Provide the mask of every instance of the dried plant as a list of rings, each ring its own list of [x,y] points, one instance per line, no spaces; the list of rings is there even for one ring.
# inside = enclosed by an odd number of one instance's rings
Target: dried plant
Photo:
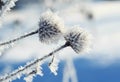
[[[88,33],[87,33],[82,29],[77,29],[76,31],[70,30],[72,31],[69,31],[65,37],[66,41],[66,43],[57,49],[53,51],[47,55],[43,56],[45,57],[39,58],[37,59],[29,63],[28,63],[23,67],[18,68],[17,70],[11,73],[4,76],[0,79],[0,82],[4,82],[4,81],[8,82],[16,79],[17,78],[22,76],[23,75],[28,75],[29,79],[30,79],[29,82],[31,81],[32,77],[36,75],[38,71],[37,69],[39,65],[40,67],[41,63],[42,62],[47,58],[53,55],[57,52],[67,47],[72,47],[73,50],[78,53],[85,51],[87,48],[88,46],[89,48],[89,44],[86,43],[90,41],[89,40],[88,37],[89,39]],[[54,64],[56,63],[52,63],[50,66],[51,72],[53,72],[56,76],[57,72],[56,74],[56,69],[58,69],[57,65],[55,65],[59,63]],[[25,78],[26,81],[28,81],[28,78]],[[54,59],[51,61],[54,62]],[[42,75],[41,73],[40,71],[40,75]],[[39,69],[41,72],[40,68]]]
[[[33,61],[29,62],[27,62],[25,66],[21,66],[17,69],[10,73],[0,77],[0,82],[11,82],[16,79],[19,78],[21,78],[24,74],[24,80],[27,82],[32,82],[34,77],[37,75],[43,76],[42,69],[41,65],[44,63],[47,58],[52,57],[52,59],[50,63],[49,62],[49,67],[51,71],[54,75],[57,75],[58,65],[60,61],[60,60],[57,59],[56,54],[58,52],[63,49],[67,47],[71,47],[75,52],[79,54],[84,52],[88,52],[88,51],[90,47],[90,34],[86,31],[80,27],[79,26],[75,27],[74,27],[66,32],[63,30],[65,30],[63,21],[62,20],[57,14],[50,11],[49,11],[42,13],[40,16],[40,20],[38,24],[38,29],[36,30],[21,36],[16,38],[9,41],[0,43],[0,47],[7,45],[8,45],[22,39],[35,34],[39,34],[38,35],[40,42],[48,44],[58,42],[58,40],[62,37],[66,40],[65,44],[64,44],[50,53],[46,55],[41,58],[34,59]],[[0,17],[1,17],[14,6],[15,6],[15,2],[18,0],[5,0],[7,1],[2,1],[4,2],[4,6],[2,8],[0,13]],[[70,70],[70,66],[66,66],[69,68]],[[72,77],[72,75],[69,76]]]

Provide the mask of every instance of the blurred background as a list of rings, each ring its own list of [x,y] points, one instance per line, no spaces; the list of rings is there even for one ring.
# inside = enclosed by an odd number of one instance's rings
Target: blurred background
[[[76,54],[71,48],[67,48],[59,52],[57,56],[60,61],[59,65],[58,74],[59,75],[55,76],[50,71],[48,67],[48,62],[46,62],[42,65],[44,76],[42,77],[38,76],[34,78],[33,82],[40,82],[38,81],[45,82],[120,82],[120,49],[120,1],[118,0],[18,0],[15,7],[2,18],[2,24],[0,27],[0,42],[8,41],[9,40],[22,35],[29,32],[36,30],[38,27],[39,20],[40,14],[50,9],[52,11],[56,13],[64,20],[65,26],[68,29],[75,25],[78,25],[91,33],[93,37],[91,49],[92,50],[88,53],[80,54]],[[59,41],[58,44],[54,44],[46,45],[39,42],[38,34],[33,36],[29,37],[19,41],[12,45],[8,45],[6,46],[0,47],[0,75],[4,75],[5,73],[9,73],[14,70],[18,68],[19,66],[23,66],[29,61],[33,60],[34,58],[41,57],[62,45],[65,41],[64,39]],[[21,80],[20,78],[12,82],[25,82],[22,77]],[[4,6],[4,2],[0,1],[0,9]]]

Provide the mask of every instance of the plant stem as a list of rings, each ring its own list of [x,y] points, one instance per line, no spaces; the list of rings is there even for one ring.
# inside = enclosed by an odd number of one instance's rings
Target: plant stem
[[[0,47],[1,46],[12,43],[16,41],[20,40],[27,37],[38,33],[38,30],[34,31],[24,35],[14,39],[6,42],[0,43]]]
[[[3,78],[0,79],[0,82],[2,82],[12,77],[13,77],[19,73],[30,67],[31,67],[37,63],[51,56],[57,52],[69,46],[70,46],[68,42],[67,41],[64,45],[58,48],[47,55],[42,57],[43,58],[39,58],[34,61],[28,65],[24,66],[22,69],[18,70],[15,72],[9,74]]]

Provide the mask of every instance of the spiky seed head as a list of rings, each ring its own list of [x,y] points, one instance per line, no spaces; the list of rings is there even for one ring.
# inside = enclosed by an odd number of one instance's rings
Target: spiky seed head
[[[72,29],[69,29],[71,30],[67,32],[64,37],[65,37],[65,39],[70,45],[75,52],[78,53],[88,52],[90,48],[90,34],[83,29],[78,26],[75,26],[77,27],[73,27]]]
[[[57,42],[62,35],[64,26],[64,24],[62,20],[56,13],[52,13],[51,11],[48,11],[44,13],[40,16],[39,28],[38,32],[39,30],[39,40],[44,43],[50,43]]]

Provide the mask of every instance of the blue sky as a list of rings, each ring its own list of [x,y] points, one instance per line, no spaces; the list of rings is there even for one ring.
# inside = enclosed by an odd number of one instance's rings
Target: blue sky
[[[101,65],[101,66],[91,60],[80,58],[82,59],[78,59],[74,61],[74,65],[76,69],[78,80],[78,82],[119,82],[120,80],[119,75],[120,77],[120,65],[119,61],[114,63],[115,64],[108,65],[110,66],[105,66],[105,67]],[[43,82],[62,82],[63,72],[64,66],[64,62],[61,62],[59,65],[58,75],[56,76],[53,75],[48,68],[47,64],[44,64],[42,65],[43,69],[44,76],[43,77],[39,76],[35,77],[33,81],[34,82],[40,82],[38,81]],[[12,82],[26,82],[23,79],[23,78],[19,79],[18,81],[18,79]],[[17,68],[17,66],[21,65],[23,64],[18,64],[16,65],[12,65],[12,67]],[[1,65],[0,68],[2,68]],[[66,71],[69,72],[71,71]]]

